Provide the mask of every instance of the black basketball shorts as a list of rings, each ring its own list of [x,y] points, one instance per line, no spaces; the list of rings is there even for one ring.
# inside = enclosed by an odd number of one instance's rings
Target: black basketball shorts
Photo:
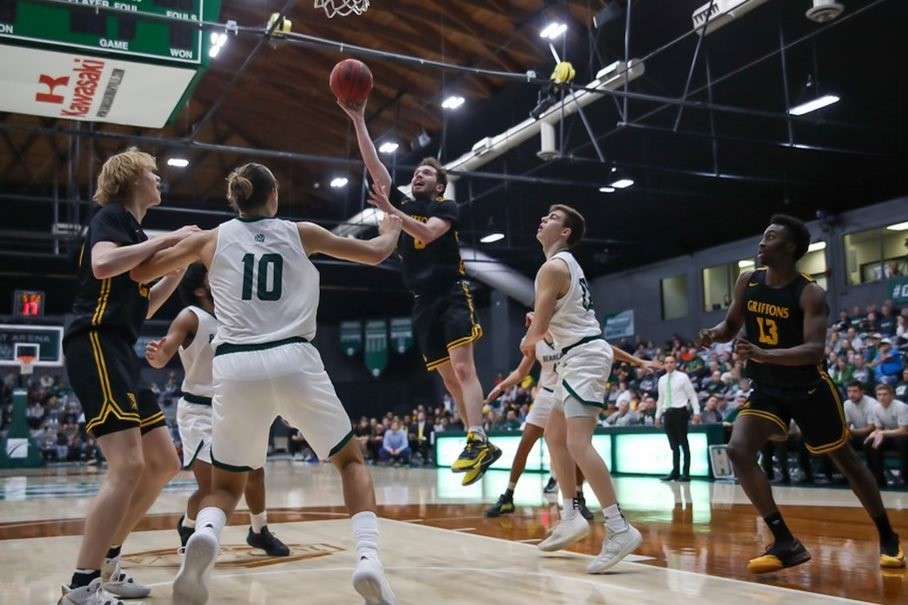
[[[422,353],[427,370],[432,371],[450,360],[450,350],[475,342],[482,337],[482,329],[476,319],[472,298],[466,282],[459,281],[447,290],[437,295],[421,294],[416,296],[413,312],[413,326],[415,338]]]
[[[739,413],[739,416],[755,416],[774,422],[786,436],[791,419],[796,422],[801,431],[808,451],[815,455],[825,454],[840,448],[848,442],[850,436],[845,418],[843,404],[839,392],[830,378],[824,374],[819,382],[811,387],[788,391],[770,388],[761,389],[761,385],[756,385],[748,401]]]
[[[85,429],[96,438],[115,432],[138,427],[143,434],[155,428],[166,425],[164,415],[156,401],[137,400],[136,394],[140,371],[139,360],[129,342],[115,333],[96,331],[90,331],[70,336],[64,343],[65,364],[70,384],[82,406],[86,421]]]

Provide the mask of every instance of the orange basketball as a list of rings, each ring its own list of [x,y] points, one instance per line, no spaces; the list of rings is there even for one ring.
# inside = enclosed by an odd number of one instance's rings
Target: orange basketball
[[[368,67],[361,61],[354,59],[345,59],[335,65],[330,75],[329,84],[333,94],[344,104],[360,104],[367,99],[373,86],[373,76]]]

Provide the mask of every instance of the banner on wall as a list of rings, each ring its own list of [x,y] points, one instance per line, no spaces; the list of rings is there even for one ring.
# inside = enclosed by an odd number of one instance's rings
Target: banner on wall
[[[609,341],[614,341],[626,338],[633,337],[635,332],[634,321],[634,310],[627,310],[611,315],[605,317],[604,334],[605,339]]]
[[[368,320],[365,326],[365,363],[373,377],[379,377],[386,368],[388,363],[388,326],[386,320]]]
[[[409,351],[413,344],[412,322],[410,318],[392,318],[390,325],[391,340],[394,348],[399,355]]]
[[[359,355],[363,348],[362,321],[345,321],[340,323],[340,337],[341,349],[345,355],[352,358]]]
[[[895,304],[903,304],[908,303],[908,277],[901,277],[890,280],[889,294]]]

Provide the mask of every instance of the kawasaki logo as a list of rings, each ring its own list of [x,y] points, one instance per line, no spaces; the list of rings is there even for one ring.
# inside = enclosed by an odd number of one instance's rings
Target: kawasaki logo
[[[102,77],[105,64],[104,60],[74,58],[73,74],[76,80],[69,106],[61,111],[61,117],[86,117],[89,113]],[[58,94],[57,89],[62,88],[65,92],[70,84],[71,76],[64,76],[56,77],[46,74],[41,74],[37,81],[44,89],[34,95],[36,102],[62,105],[66,102],[64,95]]]

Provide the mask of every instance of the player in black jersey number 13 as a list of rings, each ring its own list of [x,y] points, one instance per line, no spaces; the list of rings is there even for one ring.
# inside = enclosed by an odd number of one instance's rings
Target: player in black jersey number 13
[[[735,352],[745,363],[745,374],[753,380],[753,393],[737,417],[728,447],[728,454],[744,490],[773,533],[774,542],[763,555],[751,560],[747,568],[754,573],[772,572],[806,562],[811,555],[788,529],[774,501],[769,482],[757,463],[757,454],[771,437],[786,436],[790,421],[794,419],[801,430],[808,450],[815,455],[826,454],[844,475],[878,529],[880,544],[880,565],[884,568],[900,568],[906,565],[898,536],[893,532],[876,483],[872,475],[850,446],[839,392],[823,369],[828,310],[825,291],[808,277],[798,272],[795,264],[806,252],[810,243],[810,234],[803,222],[791,216],[775,215],[766,229],[758,246],[757,261],[763,268],[742,273],[737,281],[734,298],[724,321],[712,328],[701,331],[698,339],[701,346],[731,341],[744,326],[746,336],[736,339]]]
[[[412,199],[392,186],[391,176],[379,159],[365,122],[363,105],[341,107],[353,122],[361,155],[375,185],[369,202],[380,210],[401,219],[403,232],[398,246],[404,284],[414,294],[413,329],[428,371],[437,370],[468,428],[467,445],[452,466],[452,471],[465,473],[462,485],[469,485],[478,481],[501,454],[501,450],[490,443],[482,427],[483,390],[477,377],[473,355],[473,343],[482,336],[482,330],[476,320],[472,299],[465,282],[456,229],[459,211],[456,202],[444,199],[447,177],[443,167],[434,157],[423,160],[414,172],[410,183]]]

